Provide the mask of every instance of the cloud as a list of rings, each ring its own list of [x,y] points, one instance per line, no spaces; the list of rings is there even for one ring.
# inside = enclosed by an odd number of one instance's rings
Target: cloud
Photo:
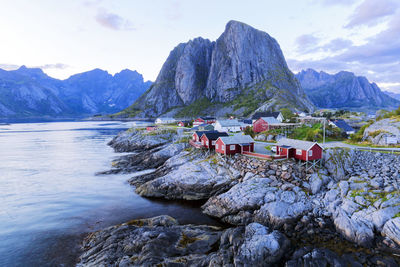
[[[167,5],[164,10],[166,18],[169,20],[174,21],[178,20],[182,18],[183,14],[181,10],[181,2],[177,0],[171,2],[167,2],[166,1]]]
[[[395,13],[397,8],[398,8],[398,4],[393,2],[392,0],[364,0],[355,10],[354,14],[350,18],[350,22],[344,27],[349,28],[362,25],[372,26],[376,25],[382,18],[386,17]]]
[[[312,34],[303,34],[305,35],[298,36],[295,41],[296,45],[298,51],[304,53],[308,53],[318,48],[318,46],[320,39],[315,36]]]
[[[321,49],[327,51],[336,52],[341,50],[346,49],[352,46],[353,42],[350,40],[341,38],[338,38],[331,40],[329,43],[322,46]]]
[[[15,64],[1,63],[0,64],[0,69],[7,70],[15,70],[19,68],[20,66]]]
[[[382,85],[387,84],[400,84],[400,14],[396,13],[388,23],[387,29],[368,39],[366,44],[360,45],[353,45],[351,41],[339,38],[333,40],[327,44],[315,49],[326,49],[333,52],[336,50],[336,54],[317,60],[305,60],[301,61],[294,59],[288,59],[288,64],[293,71],[299,71],[303,69],[312,68],[325,71],[332,73],[344,70],[350,71],[360,75],[366,76],[369,80]],[[394,85],[391,89],[400,89]],[[382,87],[386,89],[389,87]]]
[[[357,0],[317,0],[319,1],[314,1],[320,3],[324,5],[330,6],[337,5],[350,5],[355,4],[353,3]]]
[[[46,64],[38,66],[33,67],[35,68],[46,69],[64,69],[69,68],[69,65],[68,65],[61,63],[56,63],[54,64]]]
[[[130,31],[135,30],[132,23],[129,20],[125,19],[118,15],[114,13],[108,11],[104,9],[98,9],[97,16],[96,14],[95,19],[101,26],[114,30],[123,30]]]

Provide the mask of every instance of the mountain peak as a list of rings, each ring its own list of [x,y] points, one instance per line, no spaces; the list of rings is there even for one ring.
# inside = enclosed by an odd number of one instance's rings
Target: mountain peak
[[[320,71],[319,73],[311,69],[307,69],[306,71],[302,71],[296,75],[306,93],[316,106],[323,108],[325,108],[359,109],[357,110],[387,108],[397,107],[400,103],[400,102],[384,94],[375,83],[370,83],[366,77],[360,76],[356,76],[353,72],[345,71],[341,71],[333,75]]]
[[[265,109],[279,109],[284,106],[303,111],[313,109],[313,105],[308,100],[294,76],[288,68],[282,52],[277,41],[266,33],[258,30],[244,23],[232,20],[227,23],[225,30],[214,43],[200,37],[178,45],[170,53],[154,83],[150,89],[127,110],[127,112],[134,112],[136,116],[153,117],[160,115],[175,108],[187,106],[187,110],[191,110],[191,105],[196,105],[199,100],[202,104],[202,110],[196,109],[198,113],[203,112],[213,113],[220,112],[243,114],[248,114],[261,106]],[[235,101],[241,102],[238,98],[245,97],[254,99],[247,101],[248,106],[240,108],[238,104],[229,104]],[[222,103],[227,106],[234,105],[234,107],[217,109],[216,106]],[[210,111],[211,107],[214,107],[214,111]]]

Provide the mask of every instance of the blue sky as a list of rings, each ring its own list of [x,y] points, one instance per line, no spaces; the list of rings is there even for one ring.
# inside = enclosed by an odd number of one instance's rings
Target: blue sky
[[[121,0],[2,0],[0,12],[0,69],[14,69],[21,65],[32,67],[40,67],[52,77],[65,78],[72,74],[98,68],[114,73],[126,68],[133,69],[143,74],[145,79],[154,80],[169,53],[177,44],[199,36],[215,41],[223,31],[226,23],[230,20],[239,20],[268,33],[278,41],[291,69],[295,72],[309,67],[332,73],[342,70],[352,71],[378,83],[382,89],[400,92],[400,0],[267,0],[261,1],[216,0],[212,1],[176,0],[155,0],[151,1]]]

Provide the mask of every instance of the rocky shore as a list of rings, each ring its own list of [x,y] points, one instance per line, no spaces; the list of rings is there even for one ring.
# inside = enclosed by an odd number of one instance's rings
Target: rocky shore
[[[116,151],[135,151],[134,161],[126,161],[118,166],[119,171],[132,171],[138,166],[144,170],[148,165],[157,168],[154,172],[135,177],[129,180],[139,194],[146,197],[205,201],[201,208],[204,213],[231,225],[227,230],[210,226],[180,225],[175,219],[165,216],[142,220],[137,220],[89,234],[83,245],[84,253],[81,257],[80,266],[147,266],[151,265],[170,266],[220,266],[224,265],[241,266],[396,266],[400,264],[400,216],[400,157],[396,155],[338,149],[324,151],[324,164],[319,168],[308,168],[292,160],[268,161],[239,155],[229,158],[189,148],[178,140],[171,142],[176,137],[172,133],[169,142],[163,142],[162,134],[140,139],[141,132],[122,133],[110,143]],[[139,163],[138,154],[144,163]]]

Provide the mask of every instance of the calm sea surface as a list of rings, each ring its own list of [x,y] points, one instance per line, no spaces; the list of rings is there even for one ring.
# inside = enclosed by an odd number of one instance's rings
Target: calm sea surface
[[[143,198],[134,193],[134,189],[126,182],[133,174],[119,175],[95,176],[95,173],[109,169],[111,160],[119,155],[105,144],[120,131],[133,126],[135,122],[51,122],[49,123],[20,123],[0,126],[0,266],[73,266],[79,253],[79,245],[85,233],[133,219],[168,214],[178,219],[181,223],[208,224],[215,224],[216,222],[202,214],[197,206],[176,202],[156,201]]]

